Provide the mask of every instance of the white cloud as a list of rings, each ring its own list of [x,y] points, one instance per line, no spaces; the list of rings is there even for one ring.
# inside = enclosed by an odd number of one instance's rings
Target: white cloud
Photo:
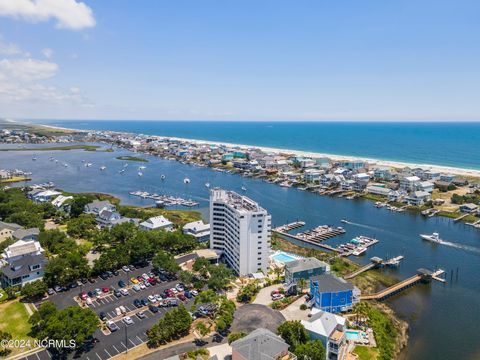
[[[45,49],[41,49],[43,50],[41,51],[44,56],[48,59],[50,59],[51,58],[53,54],[53,50],[49,48],[43,48]]]
[[[0,55],[10,56],[23,54],[22,53],[22,51],[18,45],[11,43],[7,43],[3,40],[3,36],[1,34],[0,36]]]
[[[85,28],[94,27],[96,23],[93,14],[92,9],[82,2],[78,2],[75,0],[0,0],[0,16],[6,16],[18,19],[23,19],[32,22],[48,21],[53,18],[57,21],[56,28],[63,28],[75,30],[79,30]]]
[[[24,82],[47,79],[53,77],[56,73],[58,69],[58,65],[55,63],[41,60],[27,59],[4,59],[0,61],[0,75],[7,79]]]

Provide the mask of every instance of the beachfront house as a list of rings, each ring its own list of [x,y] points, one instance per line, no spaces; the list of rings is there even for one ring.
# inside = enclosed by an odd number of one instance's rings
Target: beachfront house
[[[323,170],[313,169],[305,169],[303,177],[304,177],[304,181],[309,183],[320,182],[321,175],[325,172]]]
[[[312,257],[309,258],[303,258],[285,263],[285,282],[288,284],[292,283],[296,283],[299,279],[303,279],[308,280],[313,276],[315,276],[330,272],[330,266],[324,262]]]
[[[349,179],[341,182],[340,187],[341,185],[341,190],[348,191],[353,190],[355,185],[355,180],[351,179]]]
[[[366,169],[368,168],[368,164],[365,161],[361,160],[345,160],[343,161],[339,161],[338,164],[341,167],[351,170],[357,170]]]
[[[392,180],[394,178],[394,174],[392,168],[388,167],[378,167],[374,169],[373,176],[375,180],[379,180],[388,181]]]
[[[73,200],[73,196],[68,196],[60,195],[51,201],[52,204],[57,210],[62,211],[66,213],[69,213],[71,208],[71,204]]]
[[[201,220],[197,221],[188,223],[183,226],[182,231],[185,234],[194,236],[198,242],[202,242],[207,241],[210,239],[210,224],[206,224]]]
[[[44,254],[44,250],[38,241],[30,240],[28,241],[20,240],[4,249],[0,257],[0,280],[2,287],[17,286],[21,286],[26,283],[41,279],[44,273],[44,268],[46,261]]]
[[[388,197],[393,191],[392,189],[386,188],[384,184],[372,184],[366,187],[366,192],[370,194],[384,196],[384,197]]]
[[[326,359],[335,359],[342,358],[341,354],[346,350],[346,320],[344,317],[324,311],[318,311],[314,308],[312,311],[312,316],[307,320],[301,320],[301,323],[305,328],[311,340],[320,340],[322,343],[326,351]]]
[[[422,181],[420,182],[419,183],[417,189],[423,191],[430,193],[433,191],[435,184],[429,181]]]
[[[295,360],[296,356],[288,352],[289,345],[279,336],[267,329],[261,328],[257,328],[244,337],[231,343],[232,351],[232,360]]]
[[[370,180],[370,178],[369,174],[365,173],[361,173],[353,175],[353,180],[355,181],[353,185],[353,190],[359,192],[364,190],[367,186]]]
[[[314,306],[321,310],[333,313],[343,312],[351,310],[354,304],[358,302],[360,297],[361,292],[357,287],[343,279],[328,273],[316,276],[310,278],[310,294],[312,298],[312,302]]]
[[[0,222],[0,243],[7,239],[12,237],[13,232],[17,231],[23,227],[15,223],[9,223],[1,221]]]
[[[158,230],[173,231],[173,223],[164,217],[164,216],[161,215],[159,216],[152,217],[142,222],[139,225],[140,230],[150,231],[153,230]]]

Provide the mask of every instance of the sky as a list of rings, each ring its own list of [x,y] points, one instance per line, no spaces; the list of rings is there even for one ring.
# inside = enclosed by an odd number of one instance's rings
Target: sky
[[[350,0],[337,1],[317,0],[288,1],[278,0],[243,0],[239,1],[211,0],[100,0],[0,0],[0,118],[33,119],[279,120],[480,120],[480,0],[400,0],[396,1]]]

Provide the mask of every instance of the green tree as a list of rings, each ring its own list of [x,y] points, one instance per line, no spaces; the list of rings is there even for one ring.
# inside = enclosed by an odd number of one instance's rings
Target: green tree
[[[242,331],[240,332],[233,332],[228,335],[228,344],[230,344],[237,340],[238,340],[246,336],[247,334],[246,332]]]
[[[47,230],[40,232],[39,237],[39,241],[42,246],[47,249],[50,253],[57,254],[61,254],[73,251],[78,248],[78,247],[74,240],[67,237],[65,233],[59,230],[55,229],[53,230]]]
[[[50,286],[58,285],[65,286],[78,279],[84,277],[88,277],[90,270],[88,263],[83,254],[77,251],[72,251],[74,252],[67,253],[62,256],[58,256],[50,259],[45,268],[44,281]]]
[[[34,208],[30,211],[23,211],[14,213],[8,216],[5,221],[8,222],[16,223],[25,227],[26,228],[34,228],[36,227],[42,229],[44,228],[44,220],[41,213],[34,212]]]
[[[90,238],[92,235],[96,227],[94,214],[80,214],[78,217],[70,219],[67,223],[67,231],[68,235],[73,237],[80,238]]]
[[[180,267],[176,262],[173,256],[165,251],[159,251],[155,256],[152,261],[152,263],[154,267],[163,269],[168,272],[173,273],[175,273],[180,270]]]
[[[306,279],[302,278],[301,278],[297,281],[297,285],[300,290],[301,294],[306,287],[307,287],[307,283]]]
[[[291,347],[291,351],[295,353],[295,350],[298,345],[306,343],[309,339],[308,334],[304,326],[298,321],[286,321],[279,326],[277,330],[278,335],[280,335]]]
[[[21,295],[28,299],[34,300],[37,299],[42,298],[45,294],[47,290],[47,286],[42,280],[38,280],[25,284],[21,289]]]
[[[324,360],[326,357],[325,348],[320,340],[310,340],[296,346],[294,352],[298,359],[299,360]]]
[[[183,270],[179,272],[178,277],[180,280],[182,282],[188,286],[189,285],[193,283],[194,277],[192,273],[189,271]]]
[[[224,264],[218,264],[220,265],[210,267],[209,272],[210,276],[207,282],[208,287],[216,291],[226,289],[233,277],[233,271],[225,266]]]
[[[5,357],[11,353],[11,349],[10,348],[6,346],[2,346],[2,344],[4,340],[7,341],[12,339],[12,337],[10,333],[0,330],[0,357]]]

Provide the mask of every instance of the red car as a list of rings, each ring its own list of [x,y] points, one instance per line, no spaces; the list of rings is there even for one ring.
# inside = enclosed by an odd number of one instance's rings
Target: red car
[[[111,290],[107,287],[103,287],[102,290],[103,293],[109,293],[110,291]]]
[[[81,300],[86,300],[88,296],[86,292],[81,292],[79,296],[80,296]]]
[[[178,294],[177,297],[179,299],[182,301],[186,301],[187,300],[186,296],[182,294]]]
[[[154,278],[152,277],[148,279],[148,281],[152,286],[157,284],[157,280]]]
[[[145,280],[142,276],[138,276],[137,279],[139,282],[144,282]]]

